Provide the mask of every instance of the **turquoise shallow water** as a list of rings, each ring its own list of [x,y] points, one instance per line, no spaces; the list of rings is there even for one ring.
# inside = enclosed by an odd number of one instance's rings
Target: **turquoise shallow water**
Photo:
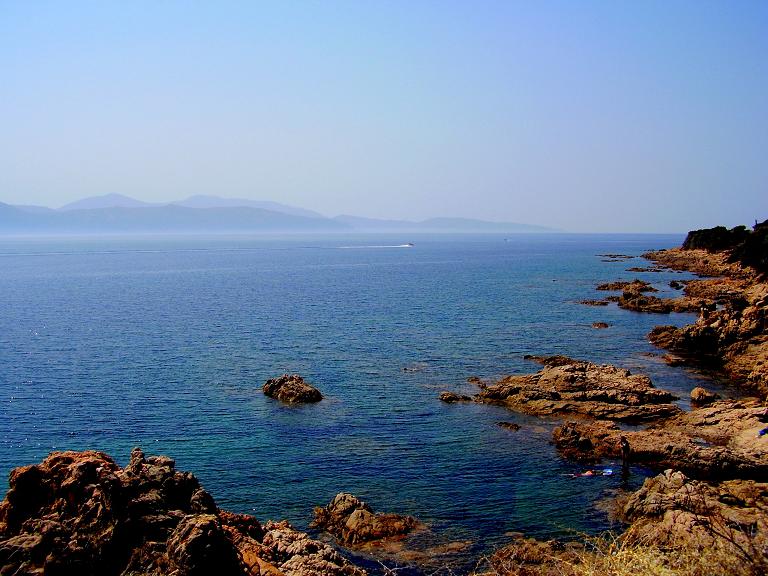
[[[490,406],[440,404],[436,396],[443,389],[473,392],[465,378],[538,370],[522,355],[559,353],[647,372],[658,386],[686,394],[701,377],[643,355],[653,351],[645,336],[656,323],[690,323],[692,315],[656,316],[578,304],[579,300],[604,296],[593,289],[598,282],[641,277],[662,286],[686,275],[625,272],[644,261],[602,262],[599,253],[639,254],[646,249],[679,246],[682,236],[578,235],[523,235],[515,236],[244,237],[0,238],[0,472],[5,478],[12,467],[37,461],[54,449],[100,449],[124,464],[133,445],[175,457],[179,468],[195,472],[222,508],[253,513],[261,519],[286,518],[306,529],[313,506],[326,503],[339,491],[353,492],[381,510],[411,513],[429,524],[437,539],[473,540],[468,556],[476,556],[505,541],[510,530],[548,538],[608,528],[607,514],[594,504],[620,486],[620,477],[565,480],[579,466],[562,460],[548,443],[554,422],[517,415]],[[313,406],[287,407],[264,397],[259,388],[265,379],[288,371],[301,373],[323,391],[327,399]],[[495,426],[498,420],[516,421],[523,427],[516,434]],[[594,320],[612,324],[606,331],[590,328]],[[642,470],[635,470],[633,486],[642,482]]]

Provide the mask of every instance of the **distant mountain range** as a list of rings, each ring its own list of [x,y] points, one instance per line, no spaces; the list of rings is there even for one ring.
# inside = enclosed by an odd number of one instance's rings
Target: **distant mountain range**
[[[115,233],[172,232],[355,232],[495,232],[504,233],[527,232],[554,232],[551,228],[524,224],[493,222],[460,218],[434,218],[417,222],[401,220],[384,220],[343,215],[329,218],[310,210],[269,201],[259,201],[203,195],[192,196],[184,200],[164,204],[143,202],[120,194],[108,194],[79,200],[55,209],[40,206],[0,204],[0,234]]]

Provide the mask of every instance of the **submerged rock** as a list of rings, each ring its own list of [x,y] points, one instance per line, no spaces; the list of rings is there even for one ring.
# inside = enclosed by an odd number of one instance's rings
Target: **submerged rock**
[[[294,539],[303,541],[303,546],[285,547],[276,563],[272,536],[251,516],[219,511],[213,499],[190,473],[176,471],[173,459],[161,456],[146,457],[140,449],[134,449],[127,467],[122,468],[103,452],[53,452],[39,464],[17,468],[10,473],[10,489],[0,505],[0,574],[46,574],[88,576],[166,575],[185,576],[216,574],[224,576],[254,576],[261,574],[292,576],[364,576],[365,572],[346,561],[326,545],[309,539],[305,534],[296,533]],[[316,558],[320,553],[324,563]]]
[[[323,397],[319,390],[307,383],[302,377],[297,374],[285,374],[279,377],[267,380],[263,386],[264,395],[271,397],[286,403],[312,403],[319,402]]]
[[[536,415],[570,415],[575,414],[595,418],[631,422],[649,421],[678,414],[681,410],[671,402],[677,398],[669,392],[655,388],[648,376],[631,374],[628,370],[609,365],[599,365],[562,356],[544,357],[526,356],[544,364],[544,368],[535,374],[504,377],[493,385],[482,385],[480,391],[475,397],[476,402],[501,405],[516,411]]]
[[[368,505],[349,493],[338,493],[326,507],[316,507],[314,511],[315,518],[311,526],[328,532],[335,536],[340,543],[347,545],[358,545],[379,540],[402,537],[419,527],[420,523],[414,517],[388,513],[374,513]]]

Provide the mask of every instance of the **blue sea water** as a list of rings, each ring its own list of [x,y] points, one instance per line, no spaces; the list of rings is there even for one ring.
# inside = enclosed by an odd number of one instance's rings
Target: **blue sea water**
[[[503,235],[499,236],[329,236],[274,238],[260,236],[0,238],[0,473],[4,478],[13,467],[38,461],[53,449],[99,449],[126,463],[131,447],[174,456],[180,469],[193,471],[222,508],[255,514],[261,520],[286,518],[299,528],[307,528],[313,506],[325,504],[339,491],[353,492],[379,510],[413,514],[429,525],[435,540],[467,540],[474,543],[465,556],[474,558],[505,542],[509,531],[540,537],[562,537],[609,528],[608,514],[597,503],[621,486],[620,476],[573,480],[565,475],[581,468],[560,458],[549,442],[556,421],[523,416],[490,405],[446,405],[436,399],[441,389],[473,393],[465,379],[535,371],[540,367],[522,359],[524,354],[560,354],[619,365],[649,374],[657,385],[685,395],[704,377],[660,362],[645,336],[656,323],[688,324],[693,315],[658,316],[579,304],[582,299],[603,297],[593,289],[598,282],[640,277],[663,287],[686,274],[626,272],[645,261],[603,262],[602,253],[640,254],[645,250],[680,245],[681,235]],[[287,372],[298,372],[322,390],[326,399],[317,405],[289,407],[265,397],[259,388],[266,379]],[[501,420],[520,423],[518,433],[495,426]],[[608,321],[608,330],[593,330],[593,321]],[[642,483],[642,470],[634,470],[632,486]]]

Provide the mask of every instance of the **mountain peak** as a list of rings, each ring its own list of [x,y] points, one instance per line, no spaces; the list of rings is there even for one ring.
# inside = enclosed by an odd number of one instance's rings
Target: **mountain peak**
[[[121,194],[113,193],[103,195],[90,197],[78,200],[63,206],[59,209],[64,211],[71,210],[91,209],[112,208],[131,208],[156,206],[157,204],[150,203],[138,200]]]

